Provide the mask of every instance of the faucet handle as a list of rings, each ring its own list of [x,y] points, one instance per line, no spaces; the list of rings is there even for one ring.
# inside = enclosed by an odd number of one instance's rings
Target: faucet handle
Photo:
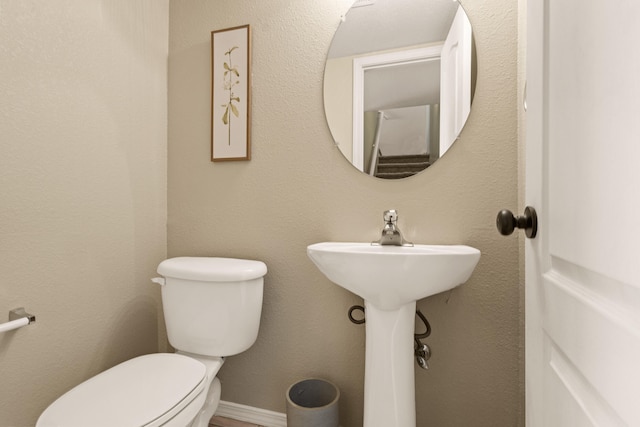
[[[383,217],[384,221],[386,224],[391,223],[396,223],[397,221],[398,215],[396,209],[391,209],[393,210],[388,210],[384,212]]]

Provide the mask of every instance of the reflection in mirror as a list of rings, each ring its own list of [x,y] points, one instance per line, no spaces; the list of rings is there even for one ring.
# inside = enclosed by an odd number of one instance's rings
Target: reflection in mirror
[[[408,177],[425,169],[445,153],[457,138],[469,115],[475,84],[475,55],[470,22],[460,4],[454,0],[357,0],[348,12],[337,30],[328,53],[324,79],[324,101],[327,120],[335,141],[343,154],[356,168],[372,176],[393,179]]]

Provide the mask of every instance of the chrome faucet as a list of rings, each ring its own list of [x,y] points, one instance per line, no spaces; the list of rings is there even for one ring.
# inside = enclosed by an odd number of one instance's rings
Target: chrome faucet
[[[406,245],[412,246],[413,244],[405,240],[401,232],[397,226],[398,215],[396,210],[388,210],[384,212],[383,218],[385,223],[381,236],[381,237],[378,241],[372,242],[373,244],[401,246]]]

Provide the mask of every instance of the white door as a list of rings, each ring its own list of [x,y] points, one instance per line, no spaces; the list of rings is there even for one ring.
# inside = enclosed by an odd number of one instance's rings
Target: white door
[[[528,0],[527,81],[526,204],[536,207],[539,217],[538,238],[526,241],[526,419],[529,427],[616,426],[640,426],[640,47],[640,2],[636,0]]]
[[[470,113],[471,101],[472,59],[472,28],[467,16],[462,7],[459,6],[445,41],[442,47],[441,57],[440,88],[440,141],[439,156],[443,155],[455,141],[462,129]]]

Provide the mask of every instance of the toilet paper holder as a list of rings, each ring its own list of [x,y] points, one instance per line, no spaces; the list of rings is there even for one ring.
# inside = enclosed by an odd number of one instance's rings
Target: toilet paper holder
[[[0,324],[0,333],[6,332],[34,323],[36,319],[35,315],[30,314],[25,311],[24,307],[20,307],[12,310],[9,313],[9,321],[4,323]]]

